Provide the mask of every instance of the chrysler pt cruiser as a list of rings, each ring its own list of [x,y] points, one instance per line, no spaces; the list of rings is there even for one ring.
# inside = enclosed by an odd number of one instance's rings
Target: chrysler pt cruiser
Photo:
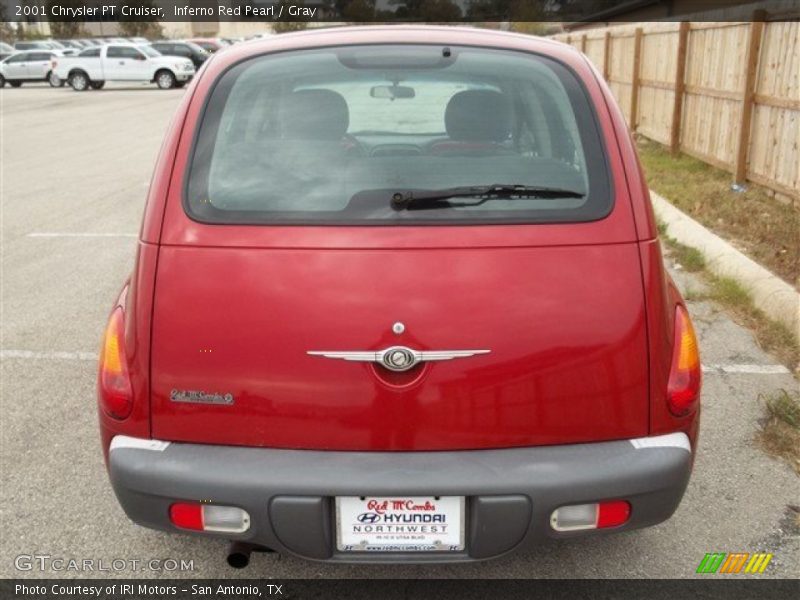
[[[604,80],[582,54],[567,45],[528,36],[471,29],[403,26],[335,29],[283,35],[242,45],[212,56],[187,91],[166,134],[150,188],[134,269],[111,313],[101,352],[97,393],[102,441],[111,482],[126,515],[141,526],[231,540],[230,564],[244,566],[250,551],[270,549],[311,559],[338,562],[466,561],[490,558],[546,540],[629,530],[662,522],[673,514],[687,486],[695,455],[699,412],[700,365],[694,332],[683,301],[664,269],[649,195],[625,121]]]

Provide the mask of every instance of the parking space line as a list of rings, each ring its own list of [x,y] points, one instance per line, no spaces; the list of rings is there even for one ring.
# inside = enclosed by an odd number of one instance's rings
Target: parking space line
[[[20,359],[25,360],[59,360],[96,361],[98,357],[97,353],[74,351],[76,352],[62,351],[40,351],[8,349],[0,351],[0,358]],[[732,364],[711,364],[702,366],[703,372],[707,374],[711,373],[767,375],[790,374],[790,370],[782,365]]]
[[[62,360],[85,361],[95,361],[99,358],[97,354],[88,352],[50,351],[10,350],[0,350],[0,359],[44,360]]]
[[[789,374],[792,372],[783,365],[769,365],[747,364],[713,364],[709,365],[703,365],[703,373],[748,374],[761,374],[765,375],[780,374]]]
[[[92,232],[33,232],[26,235],[26,237],[39,238],[78,238],[83,237],[90,238],[105,237],[112,238],[116,237],[131,238],[137,237],[137,234],[133,233],[114,233]]]

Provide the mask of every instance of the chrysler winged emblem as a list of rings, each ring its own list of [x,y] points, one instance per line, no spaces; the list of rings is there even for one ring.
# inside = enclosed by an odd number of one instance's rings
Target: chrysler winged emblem
[[[442,361],[490,353],[490,350],[451,350],[419,351],[403,346],[393,346],[383,350],[371,351],[307,351],[309,355],[349,361],[377,363],[390,370],[398,372],[407,371],[422,362],[431,361]]]

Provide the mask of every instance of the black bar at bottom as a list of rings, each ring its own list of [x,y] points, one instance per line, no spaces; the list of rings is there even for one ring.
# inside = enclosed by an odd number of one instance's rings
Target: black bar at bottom
[[[346,579],[333,580],[251,579],[216,580],[159,579],[151,580],[77,579],[0,579],[0,597],[4,600],[33,600],[42,599],[65,600],[96,598],[103,600],[219,599],[224,598],[248,600],[257,598],[377,600],[456,599],[460,600],[515,599],[545,598],[549,600],[624,600],[628,599],[665,600],[693,599],[756,600],[783,600],[800,597],[800,580],[763,580],[712,574],[707,578],[684,580],[517,580],[497,579],[456,580]]]

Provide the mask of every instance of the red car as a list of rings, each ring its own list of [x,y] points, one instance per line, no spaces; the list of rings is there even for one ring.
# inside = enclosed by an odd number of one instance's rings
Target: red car
[[[403,26],[330,29],[278,36],[216,53],[190,85],[166,136],[152,181],[134,269],[111,314],[102,351],[98,386],[100,425],[111,483],[123,508],[135,523],[167,531],[225,538],[234,542],[228,562],[243,567],[251,550],[273,550],[325,561],[465,561],[493,557],[543,541],[650,526],[671,517],[687,486],[696,449],[701,371],[695,336],[683,301],[664,269],[646,184],[626,124],[605,82],[583,55],[564,44],[523,35],[460,28]]]

